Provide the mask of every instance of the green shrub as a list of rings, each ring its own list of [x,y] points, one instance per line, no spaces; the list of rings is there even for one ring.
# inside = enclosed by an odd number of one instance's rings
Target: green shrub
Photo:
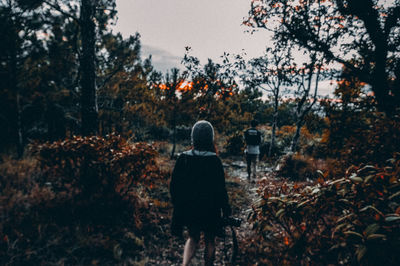
[[[225,152],[228,156],[233,155],[243,155],[243,154],[245,147],[245,143],[243,137],[243,133],[239,131],[237,131],[232,135],[228,137],[225,143],[224,148]]]
[[[263,158],[268,159],[274,159],[280,156],[284,153],[284,147],[281,146],[280,143],[276,142],[271,152],[271,158],[268,158],[269,151],[270,147],[270,141],[267,141],[260,146],[260,158],[263,159]]]
[[[148,129],[147,134],[150,139],[157,140],[167,140],[170,136],[171,132],[167,127],[163,126],[151,125]]]
[[[176,138],[179,142],[180,141],[190,142],[191,138],[191,127],[179,126],[176,129]]]

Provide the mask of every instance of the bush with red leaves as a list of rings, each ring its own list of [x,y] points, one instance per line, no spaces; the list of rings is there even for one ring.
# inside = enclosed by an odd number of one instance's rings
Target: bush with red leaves
[[[63,262],[69,264],[90,264],[93,258],[101,258],[97,263],[113,264],[124,259],[132,260],[136,251],[142,247],[143,241],[140,237],[142,225],[149,223],[148,204],[141,194],[151,188],[158,178],[164,178],[165,174],[160,171],[156,163],[156,151],[146,144],[140,143],[133,145],[116,135],[104,137],[82,137],[76,136],[70,139],[39,145],[35,148],[33,162],[28,167],[12,170],[20,164],[10,165],[5,169],[1,169],[1,207],[0,212],[2,219],[0,226],[2,234],[0,241],[0,264],[55,264]]]
[[[354,166],[348,169],[345,177],[334,181],[321,178],[315,183],[296,183],[283,180],[274,180],[262,179],[259,191],[261,197],[250,217],[256,236],[248,242],[247,253],[255,262],[276,265],[400,265],[400,153],[393,158],[387,161],[385,167],[379,167],[372,165]]]
[[[128,144],[119,136],[111,135],[106,138],[96,137],[77,137],[67,140],[44,144],[39,146],[38,157],[40,168],[42,172],[42,182],[46,182],[59,197],[60,201],[65,201],[64,197],[69,198],[68,202],[73,205],[73,211],[80,212],[78,217],[92,219],[94,222],[99,219],[103,222],[107,220],[112,223],[119,219],[114,216],[130,209],[136,210],[137,199],[135,193],[135,189],[138,183],[150,186],[154,179],[158,177],[160,173],[157,168],[155,160],[156,151],[146,144],[140,143],[134,146]],[[134,214],[129,212],[128,217]]]

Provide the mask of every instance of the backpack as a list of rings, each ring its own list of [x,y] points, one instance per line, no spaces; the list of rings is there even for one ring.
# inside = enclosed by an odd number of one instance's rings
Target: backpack
[[[246,130],[245,134],[245,138],[246,144],[251,145],[260,145],[261,143],[261,133],[256,129],[251,128],[247,130]]]

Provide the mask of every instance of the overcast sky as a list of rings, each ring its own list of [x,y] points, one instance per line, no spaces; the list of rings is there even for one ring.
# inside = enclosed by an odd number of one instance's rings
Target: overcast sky
[[[209,57],[216,61],[224,52],[233,53],[240,53],[244,48],[249,56],[257,56],[262,54],[268,44],[267,31],[261,31],[254,34],[244,32],[250,29],[242,24],[243,18],[247,15],[250,5],[250,0],[117,0],[118,20],[115,30],[121,32],[125,38],[136,32],[140,32],[143,49],[143,57],[153,53],[153,61],[156,67],[163,71],[179,64],[185,52],[185,47],[189,45],[192,49],[192,54],[198,57],[204,64]]]
[[[184,55],[186,45],[192,48],[191,54],[198,57],[203,65],[209,57],[218,62],[221,56],[225,52],[242,55],[243,49],[249,58],[262,55],[266,47],[272,43],[267,31],[261,30],[252,34],[248,33],[250,29],[242,24],[250,8],[250,0],[117,0],[118,20],[114,30],[122,33],[125,38],[138,32],[141,36],[142,50],[142,59],[152,53],[152,60],[156,69],[164,72],[173,67],[180,67],[181,60]],[[321,94],[327,94],[323,91],[331,90],[325,86],[321,88]]]

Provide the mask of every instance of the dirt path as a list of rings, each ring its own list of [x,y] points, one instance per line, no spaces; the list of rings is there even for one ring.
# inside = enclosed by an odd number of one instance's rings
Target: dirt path
[[[225,161],[224,166],[227,176],[226,184],[231,204],[234,217],[241,218],[243,222],[240,227],[235,228],[239,244],[238,261],[242,255],[240,241],[250,237],[251,229],[251,225],[247,222],[247,218],[250,212],[252,203],[257,198],[257,182],[248,182],[245,164],[239,161]],[[144,258],[141,262],[135,262],[135,265],[181,265],[184,245],[187,235],[182,239],[178,239],[169,235],[169,222],[166,216],[165,221],[159,226],[158,230],[154,232],[153,239],[149,239],[146,244]],[[230,231],[227,231],[227,237],[224,244],[224,238],[217,238],[216,256],[215,265],[230,265],[229,260],[232,244]],[[203,265],[204,246],[202,242],[200,247],[197,251],[195,256],[192,261],[192,265]],[[265,171],[260,171],[259,176],[263,176]],[[265,165],[259,168],[266,169]],[[160,234],[164,234],[163,238]],[[164,190],[162,193],[166,193]]]

